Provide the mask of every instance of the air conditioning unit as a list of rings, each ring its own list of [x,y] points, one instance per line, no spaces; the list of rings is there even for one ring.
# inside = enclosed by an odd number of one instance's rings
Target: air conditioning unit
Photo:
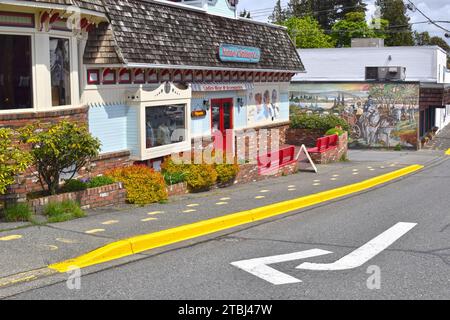
[[[406,67],[366,67],[366,80],[369,81],[405,81],[406,77]]]

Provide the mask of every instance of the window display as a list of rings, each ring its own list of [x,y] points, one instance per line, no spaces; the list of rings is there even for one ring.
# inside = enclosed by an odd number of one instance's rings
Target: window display
[[[50,59],[51,75],[52,97],[52,106],[62,106],[71,104],[70,71],[70,47],[68,39],[56,38],[50,38]]]
[[[32,67],[31,44],[31,36],[5,35],[1,34],[0,39],[0,110],[15,109],[21,109],[32,108]]]
[[[169,105],[167,106],[146,107],[146,114],[145,124],[146,132],[146,147],[147,149],[155,147],[168,145],[185,141],[186,117],[186,112],[185,114],[186,106],[184,105]]]

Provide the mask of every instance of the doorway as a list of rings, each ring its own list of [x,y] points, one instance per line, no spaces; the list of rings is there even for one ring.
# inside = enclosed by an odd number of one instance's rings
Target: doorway
[[[228,98],[224,99],[215,99],[211,100],[211,133],[213,137],[220,132],[222,138],[222,142],[214,138],[215,148],[229,152],[233,152],[233,144],[228,142],[233,141],[232,131],[233,127],[233,98]]]

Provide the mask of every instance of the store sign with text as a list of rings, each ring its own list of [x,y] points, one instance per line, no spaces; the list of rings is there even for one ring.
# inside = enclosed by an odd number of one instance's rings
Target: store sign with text
[[[220,91],[242,91],[247,90],[247,87],[243,84],[202,84],[195,87],[194,91],[215,92]]]
[[[219,48],[219,57],[222,62],[230,62],[251,63],[259,63],[261,56],[261,51],[259,48],[227,44],[226,44],[221,44]]]

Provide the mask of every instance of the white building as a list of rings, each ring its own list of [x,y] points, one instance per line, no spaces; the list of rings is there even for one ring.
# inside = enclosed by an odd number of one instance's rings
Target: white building
[[[400,144],[406,147],[420,147],[419,141],[430,131],[437,128],[441,129],[450,122],[450,72],[447,68],[447,53],[438,46],[406,47],[384,47],[382,41],[374,40],[370,47],[366,46],[370,42],[357,39],[349,48],[298,49],[307,72],[295,76],[291,84],[291,100],[300,107],[309,109],[315,112],[330,108],[335,112],[343,113],[344,106],[347,110],[361,106],[357,116],[350,114],[350,118],[354,122],[355,137],[359,139],[358,146],[383,147],[393,147],[392,143]],[[367,103],[378,104],[375,109],[380,110],[380,115],[384,126],[374,121],[371,135],[358,121],[363,109],[367,110]],[[383,84],[386,92],[401,92],[396,101],[380,98],[371,100],[374,90]],[[417,130],[417,144],[411,143],[411,137],[402,137],[405,131],[411,134],[412,130]]]

